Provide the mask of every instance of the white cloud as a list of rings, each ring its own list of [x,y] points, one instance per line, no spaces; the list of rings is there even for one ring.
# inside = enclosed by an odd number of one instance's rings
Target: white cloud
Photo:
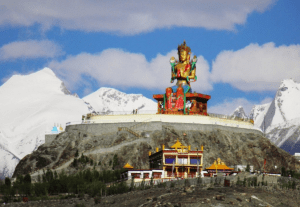
[[[242,106],[243,107],[246,114],[249,115],[251,110],[252,109],[254,105],[260,105],[268,103],[270,103],[273,99],[269,97],[267,97],[259,103],[258,102],[250,101],[244,98],[238,98],[226,99],[222,102],[224,103],[216,104],[218,105],[208,107],[208,112],[211,113],[221,114],[230,115],[234,112],[234,110],[240,106]]]
[[[48,40],[43,40],[39,41],[35,40],[28,40],[26,41],[20,41],[12,42],[1,47],[0,50],[0,60],[6,60],[22,58],[24,59],[43,58],[53,58],[63,54],[63,52],[60,46],[53,42]]]
[[[29,0],[25,1],[13,0],[2,0],[0,4],[0,25],[31,26],[37,23],[42,25],[43,29],[48,29],[54,26],[58,26],[64,29],[74,30],[91,31],[116,32],[123,34],[135,34],[143,32],[148,32],[160,28],[169,28],[174,26],[195,27],[200,27],[208,29],[227,30],[234,30],[235,25],[241,25],[245,23],[248,15],[253,12],[263,12],[271,6],[276,0],[253,0],[249,1],[243,0],[186,0],[188,1],[174,0],[161,1],[159,0],[145,0],[141,1],[131,0],[122,1],[112,0],[108,1],[78,0],[68,1],[70,0],[51,1]]]
[[[143,54],[130,53],[119,49],[107,49],[98,54],[81,53],[81,54],[74,56],[70,56],[61,62],[53,61],[49,63],[48,67],[54,70],[64,81],[70,89],[75,90],[81,87],[89,87],[90,84],[86,78],[86,77],[90,77],[97,81],[99,86],[124,87],[139,87],[149,89],[164,89],[175,84],[176,83],[170,84],[171,72],[171,67],[169,63],[170,56],[177,56],[177,51],[174,50],[165,55],[158,54],[155,58],[148,62]],[[192,89],[198,91],[196,92],[211,90],[212,87],[208,79],[209,75],[209,67],[207,62],[201,55],[197,64],[197,70],[196,72],[199,78],[197,82],[191,83]]]
[[[257,44],[251,44],[244,48],[237,51],[224,51],[219,54],[212,65],[212,71],[211,78],[213,82],[219,82],[228,83],[237,88],[244,91],[268,91],[276,90],[283,79],[290,78],[294,78],[295,80],[300,81],[300,45],[292,45],[286,46],[284,45],[277,47],[271,42],[261,46]]]

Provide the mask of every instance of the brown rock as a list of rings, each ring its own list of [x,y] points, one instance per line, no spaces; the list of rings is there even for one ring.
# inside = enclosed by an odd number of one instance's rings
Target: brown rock
[[[216,198],[216,200],[220,200],[223,201],[225,200],[225,196],[219,195],[217,195]]]

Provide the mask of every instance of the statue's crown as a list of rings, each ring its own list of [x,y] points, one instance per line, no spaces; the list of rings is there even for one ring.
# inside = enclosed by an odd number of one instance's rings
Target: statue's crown
[[[180,51],[184,50],[188,52],[189,54],[191,51],[190,46],[189,48],[186,44],[186,42],[184,39],[184,42],[180,45],[178,45],[178,51],[180,54]]]

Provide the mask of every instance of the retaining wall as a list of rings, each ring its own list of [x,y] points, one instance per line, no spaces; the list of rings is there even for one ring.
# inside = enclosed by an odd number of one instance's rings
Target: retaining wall
[[[120,123],[122,122],[116,123],[100,123],[86,124],[70,125],[66,127],[66,131],[69,132],[73,130],[77,130],[84,131],[88,133],[96,135],[100,135],[119,131],[118,130],[118,127],[125,127],[132,128],[133,131],[141,132],[146,131],[163,130],[163,126],[164,126],[178,130],[183,130],[188,131],[192,130],[203,131],[224,130],[237,133],[252,133],[261,135],[264,134],[260,131],[255,129],[251,129],[235,127],[218,125],[210,124],[186,123],[163,122],[159,121],[154,121],[152,122],[128,122]],[[137,127],[133,126],[137,125]]]

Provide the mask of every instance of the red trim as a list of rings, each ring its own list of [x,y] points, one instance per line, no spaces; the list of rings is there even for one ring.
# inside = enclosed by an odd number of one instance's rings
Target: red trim
[[[164,153],[171,152],[177,152],[177,150],[163,150]]]
[[[165,155],[165,158],[176,158],[176,155]]]

